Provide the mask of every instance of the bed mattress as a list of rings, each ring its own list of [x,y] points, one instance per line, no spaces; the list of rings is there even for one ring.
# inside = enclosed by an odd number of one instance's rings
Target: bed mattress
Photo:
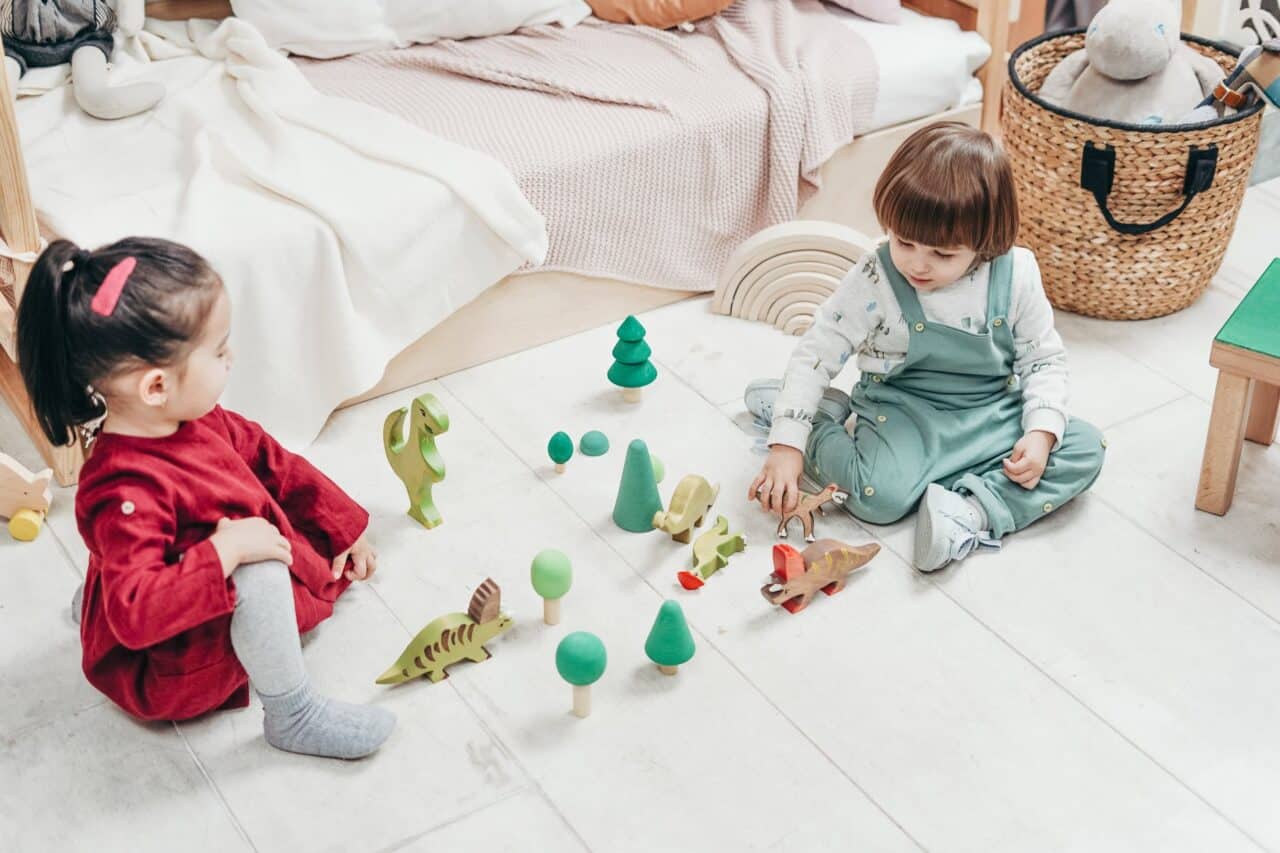
[[[879,82],[871,124],[871,130],[881,129],[960,106],[982,101],[982,85],[974,75],[990,55],[990,47],[977,32],[963,32],[953,20],[929,17],[904,8],[901,23],[895,25],[873,22],[832,4],[827,4],[830,12],[861,36],[871,48],[879,69]]]

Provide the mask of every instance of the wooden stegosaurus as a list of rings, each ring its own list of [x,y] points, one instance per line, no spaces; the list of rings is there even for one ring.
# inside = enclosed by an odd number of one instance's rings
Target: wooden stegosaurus
[[[774,571],[761,590],[763,597],[772,604],[781,606],[792,614],[805,608],[820,590],[828,595],[834,595],[844,588],[851,573],[864,566],[879,553],[880,545],[873,543],[855,547],[830,538],[812,543],[802,553],[787,544],[776,544],[773,549]]]
[[[486,579],[474,593],[467,613],[452,613],[433,620],[416,635],[393,665],[377,678],[376,684],[398,684],[425,675],[433,684],[448,677],[447,667],[462,660],[480,663],[492,656],[483,644],[510,630],[514,620],[507,614],[500,612],[501,590],[493,579]]]

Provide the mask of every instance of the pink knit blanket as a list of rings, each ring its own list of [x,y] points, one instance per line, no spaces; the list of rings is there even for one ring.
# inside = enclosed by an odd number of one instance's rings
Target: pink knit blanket
[[[508,36],[436,44],[320,62],[299,60],[303,72],[319,90],[387,109],[433,133],[491,154],[510,168],[524,192],[549,223],[550,250],[544,267],[676,289],[710,290],[723,263],[738,244],[761,228],[790,219],[816,184],[820,165],[869,125],[875,99],[878,71],[868,46],[815,0],[742,0],[689,33],[610,24],[592,18],[575,28],[536,27]]]

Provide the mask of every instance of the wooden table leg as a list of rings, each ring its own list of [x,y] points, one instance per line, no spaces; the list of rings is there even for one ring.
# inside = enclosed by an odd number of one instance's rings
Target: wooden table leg
[[[1209,425],[1196,500],[1197,509],[1223,516],[1232,504],[1250,400],[1251,379],[1220,370]]]
[[[1276,439],[1278,415],[1280,411],[1280,386],[1271,385],[1255,379],[1253,388],[1245,435],[1246,439],[1264,445],[1272,445]]]

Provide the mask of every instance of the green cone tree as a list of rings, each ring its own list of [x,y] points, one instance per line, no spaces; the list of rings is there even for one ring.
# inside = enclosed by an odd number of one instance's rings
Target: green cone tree
[[[624,391],[624,398],[630,402],[639,402],[641,389],[654,381],[658,373],[649,359],[653,352],[645,340],[646,330],[634,316],[628,316],[617,330],[618,341],[612,352],[614,361],[607,374],[609,380]]]
[[[618,526],[630,532],[643,533],[653,530],[653,518],[663,507],[652,465],[652,460],[644,441],[636,438],[628,447],[612,518]]]
[[[695,651],[695,644],[680,604],[673,600],[665,600],[661,606],[645,644],[645,653],[658,667],[660,671],[667,675],[675,675],[678,667],[692,658]]]

